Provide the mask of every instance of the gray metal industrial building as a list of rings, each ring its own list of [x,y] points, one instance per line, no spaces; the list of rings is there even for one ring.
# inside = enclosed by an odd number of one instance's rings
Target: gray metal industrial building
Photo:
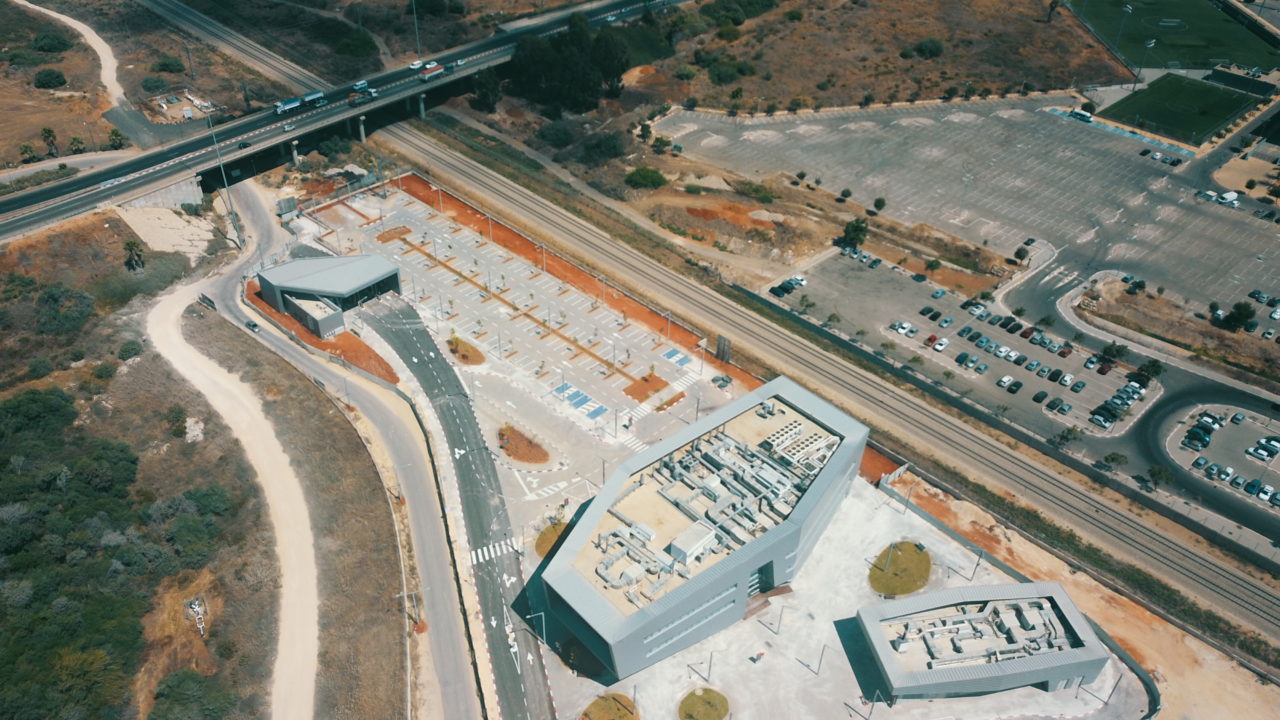
[[[742,618],[754,596],[790,583],[829,522],[857,474],[868,433],[868,428],[787,378],[778,378],[620,464],[547,564],[542,577],[548,611],[618,678],[626,677],[712,635]]]
[[[270,306],[295,318],[317,336],[327,338],[342,331],[344,327],[343,312],[387,292],[401,292],[398,267],[383,257],[372,255],[297,259],[264,270],[257,275],[262,297]]]
[[[1041,582],[952,588],[863,608],[856,618],[872,657],[850,657],[851,664],[875,662],[890,696],[882,700],[964,697],[1032,686],[1051,691],[1095,680],[1108,661],[1109,653],[1058,582]]]

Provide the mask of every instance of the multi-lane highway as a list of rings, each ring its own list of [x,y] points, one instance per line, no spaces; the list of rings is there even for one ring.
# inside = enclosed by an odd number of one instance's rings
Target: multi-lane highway
[[[336,86],[285,60],[175,0],[145,0],[145,5],[174,24],[199,35],[260,70],[294,87],[298,91],[323,90],[327,103],[278,116],[271,108],[210,129],[209,133],[170,144],[105,169],[77,175],[70,179],[0,199],[0,238],[15,235],[72,216],[120,196],[152,186],[161,181],[200,174],[223,163],[287,143],[293,139],[331,124],[355,118],[509,59],[520,37],[558,32],[568,23],[565,12],[553,13],[530,23],[429,57],[452,69],[424,84],[418,78],[419,71],[405,66],[366,79],[370,87],[379,90],[378,97],[355,108],[346,104],[351,84]],[[610,16],[623,17],[642,11],[647,5],[630,0],[591,3],[586,13],[595,25]]]
[[[403,148],[430,165],[437,174],[481,191],[493,199],[490,210],[522,226],[536,225],[590,265],[608,271],[616,280],[659,298],[665,305],[698,325],[718,331],[739,346],[786,366],[788,373],[881,426],[888,428],[980,481],[997,477],[1000,484],[1015,488],[1020,498],[1057,521],[1106,546],[1110,551],[1171,581],[1219,612],[1237,618],[1269,636],[1280,636],[1280,596],[1265,584],[1232,567],[1222,565],[1209,553],[1187,546],[1064,477],[969,426],[757,316],[719,294],[656,263],[562,209],[548,203],[496,173],[440,148],[409,129],[394,126],[384,133]]]

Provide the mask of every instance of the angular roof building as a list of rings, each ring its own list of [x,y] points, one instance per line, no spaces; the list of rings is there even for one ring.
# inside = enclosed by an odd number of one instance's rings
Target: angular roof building
[[[622,463],[609,478],[544,569],[542,577],[548,611],[618,678],[626,677],[704,639],[742,618],[752,597],[790,582],[822,533],[856,475],[868,435],[867,427],[787,378],[778,378]]]
[[[1044,582],[951,588],[863,608],[856,617],[872,658],[849,658],[854,664],[874,660],[890,695],[888,703],[905,698],[939,698],[978,695],[1032,685],[1050,691],[1094,681],[1109,659],[1108,651],[1058,582]]]
[[[298,259],[267,268],[257,275],[262,298],[275,309],[290,315],[319,337],[328,337],[344,330],[342,313],[386,292],[401,290],[397,265],[376,254]]]

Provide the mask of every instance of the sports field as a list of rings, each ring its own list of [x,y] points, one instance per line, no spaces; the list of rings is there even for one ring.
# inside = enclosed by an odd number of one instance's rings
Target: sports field
[[[1217,130],[1259,101],[1256,97],[1217,85],[1168,73],[1155,80],[1146,88],[1104,109],[1099,113],[1102,117],[1152,132],[1193,145],[1200,145]]]
[[[1265,70],[1280,66],[1280,50],[1273,49],[1267,43],[1206,0],[1070,0],[1071,9],[1132,66],[1150,67],[1208,68],[1220,62],[1232,62],[1249,67],[1260,66]],[[1146,48],[1147,41],[1156,40],[1154,47]],[[1126,6],[1133,8],[1131,13],[1124,12]]]

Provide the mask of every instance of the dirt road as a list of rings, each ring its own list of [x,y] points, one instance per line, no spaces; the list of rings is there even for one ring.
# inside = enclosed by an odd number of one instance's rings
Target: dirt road
[[[206,281],[178,288],[160,299],[147,317],[147,334],[157,351],[210,402],[238,438],[256,472],[272,522],[281,572],[279,626],[271,692],[272,720],[310,720],[313,716],[319,642],[317,562],[308,510],[300,483],[258,399],[248,386],[185,343],[180,326],[183,311],[210,282]]]
[[[18,5],[51,17],[75,30],[94,51],[100,59],[101,71],[101,81],[114,105],[125,103],[125,93],[117,78],[117,62],[109,45],[91,28],[82,22],[24,0],[12,0]]]

